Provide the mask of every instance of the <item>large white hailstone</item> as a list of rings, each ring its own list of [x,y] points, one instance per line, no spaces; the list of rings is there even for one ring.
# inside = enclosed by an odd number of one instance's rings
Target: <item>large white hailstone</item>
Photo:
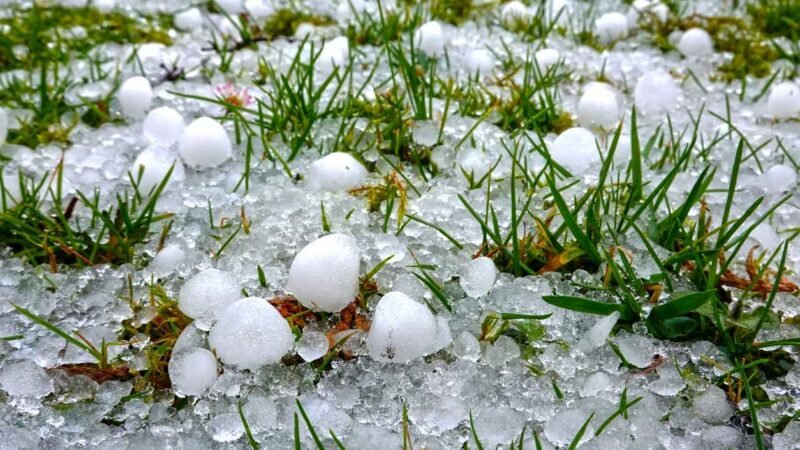
[[[178,304],[179,309],[190,318],[197,318],[203,316],[209,316],[213,319],[219,316],[226,307],[241,298],[241,286],[232,275],[226,272],[211,268],[196,274],[181,287],[179,295]]]
[[[313,162],[309,167],[308,180],[311,187],[315,189],[329,191],[346,191],[362,185],[366,180],[368,173],[365,167],[351,155],[343,152],[333,152]]]
[[[269,5],[263,0],[246,0],[244,5],[244,9],[254,18],[259,19],[263,19],[269,16],[273,12],[273,8]]]
[[[358,290],[360,263],[360,252],[357,243],[352,236],[341,234],[330,234],[312,241],[295,256],[289,271],[287,286],[289,291],[305,306],[316,311],[329,312],[338,312],[355,300]]]
[[[428,56],[439,56],[444,53],[445,45],[445,41],[441,25],[436,21],[430,21],[421,25],[414,33],[414,40],[415,46]]]
[[[343,0],[338,4],[336,15],[337,19],[340,24],[346,24],[352,21],[366,9],[366,5],[364,0]]]
[[[0,147],[4,144],[6,140],[8,131],[8,116],[7,112],[4,108],[0,107]]]
[[[644,74],[637,84],[634,93],[634,99],[636,107],[644,112],[665,112],[671,110],[676,104],[679,92],[679,87],[673,78],[668,72],[661,70],[653,70]]]
[[[344,66],[346,61],[339,49],[329,44],[323,45],[323,47],[318,56],[315,66],[318,70],[324,74],[330,74],[335,68]]]
[[[244,7],[243,0],[216,0],[216,4],[225,12],[230,15],[236,15],[244,12]]]
[[[147,115],[143,123],[143,132],[146,138],[151,142],[166,145],[170,145],[179,140],[184,130],[185,126],[184,120],[180,113],[172,108],[166,106],[153,109]]]
[[[558,50],[551,48],[545,48],[536,52],[534,55],[535,60],[541,72],[546,72],[548,69],[559,61],[560,57]]]
[[[780,194],[794,189],[797,182],[797,173],[793,168],[786,165],[776,165],[767,170],[760,178],[761,180],[759,183],[768,194]]]
[[[529,12],[526,6],[520,0],[513,0],[504,4],[501,11],[501,18],[504,23],[509,24],[520,21],[528,20]]]
[[[174,23],[177,28],[183,31],[193,31],[202,27],[203,19],[201,11],[197,8],[192,8],[185,11],[178,13],[174,16]]]
[[[378,302],[368,336],[367,343],[370,356],[375,360],[387,362],[407,362],[423,356],[430,351],[437,336],[437,323],[436,319],[427,306],[415,301],[405,294],[401,292],[394,291],[386,294]]]
[[[138,190],[140,194],[145,195],[149,194],[152,190],[162,182],[170,169],[174,165],[173,171],[167,184],[168,186],[185,178],[185,170],[181,161],[171,155],[168,149],[155,145],[148,147],[138,155],[131,169],[131,173],[134,180],[138,180]],[[139,171],[143,171],[139,179]]]
[[[767,107],[769,114],[778,119],[785,119],[796,116],[800,113],[800,89],[796,83],[790,81],[786,81],[778,84],[772,88],[768,100]]]
[[[491,289],[496,281],[497,271],[494,261],[490,258],[486,257],[479,257],[472,260],[463,267],[459,276],[460,285],[466,294],[471,297],[476,298],[487,294]]]
[[[349,58],[349,43],[346,37],[341,36],[325,43],[320,53],[316,62],[316,67],[322,72],[327,74],[332,72],[337,67],[341,67],[345,66]]]
[[[206,349],[197,347],[183,349],[174,353],[168,364],[168,372],[175,394],[180,397],[201,395],[214,384],[218,376],[218,363],[213,353]]]
[[[476,180],[484,177],[492,167],[493,162],[489,156],[481,149],[470,146],[462,149],[456,154],[456,160],[457,164],[464,173],[469,174]]]
[[[294,342],[294,338],[288,323],[275,308],[264,299],[255,297],[248,297],[237,301],[226,308],[221,314],[209,333],[209,344],[223,363],[245,369],[254,370],[265,365],[278,362],[291,348]]]
[[[781,244],[781,238],[772,226],[766,223],[761,223],[755,227],[750,234],[749,237],[757,242],[761,247],[762,250],[773,251]]]
[[[495,57],[488,49],[472,49],[467,56],[467,66],[470,73],[477,73],[484,75],[491,73],[495,65]]]
[[[575,175],[581,174],[585,172],[594,165],[598,164],[601,160],[597,148],[595,137],[589,130],[579,127],[573,127],[561,133],[555,140],[551,146],[550,153],[553,159],[559,164]]]
[[[592,82],[587,85],[577,107],[577,117],[578,121],[582,126],[591,127],[612,128],[616,126],[620,117],[619,107],[616,93],[612,87],[606,83],[596,82]]]
[[[616,12],[611,12],[601,15],[595,22],[596,33],[601,42],[608,44],[624,38],[628,32],[628,23],[627,19],[623,14]]]
[[[141,76],[134,76],[126,80],[120,87],[117,95],[123,114],[129,117],[138,118],[144,116],[151,106],[153,94],[150,82],[145,78]]]
[[[151,261],[148,266],[148,269],[157,274],[166,274],[171,272],[186,259],[186,255],[183,249],[178,244],[170,244],[161,249]]]
[[[713,42],[708,32],[701,28],[691,28],[682,34],[677,46],[680,53],[687,57],[699,57],[709,55],[713,53]]]
[[[557,23],[563,23],[569,20],[572,12],[572,6],[569,0],[549,0],[549,19],[557,19]]]
[[[198,168],[210,168],[218,166],[232,156],[232,146],[228,134],[219,122],[209,117],[201,117],[196,119],[186,127],[179,141],[179,148],[180,154],[185,163],[191,167]]]

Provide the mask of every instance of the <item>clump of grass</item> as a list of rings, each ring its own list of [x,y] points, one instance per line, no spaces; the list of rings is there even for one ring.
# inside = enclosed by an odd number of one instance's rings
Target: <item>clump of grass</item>
[[[114,205],[105,208],[100,205],[99,190],[88,196],[79,192],[64,204],[62,191],[63,167],[60,163],[52,175],[46,175],[39,180],[31,180],[20,174],[17,189],[7,186],[0,176],[0,193],[2,200],[2,209],[0,213],[0,246],[10,249],[13,254],[24,259],[34,265],[46,264],[56,273],[61,265],[81,267],[103,264],[117,265],[136,261],[135,247],[148,240],[152,225],[172,215],[156,213],[156,204],[168,181],[171,169],[163,181],[149,193],[140,193],[136,187],[136,178],[132,178],[135,192],[118,194]]]
[[[193,321],[183,314],[178,307],[176,300],[168,296],[162,285],[152,283],[148,288],[148,294],[146,299],[140,302],[130,302],[134,313],[139,314],[147,310],[152,317],[143,324],[138,322],[135,318],[124,321],[122,340],[133,342],[143,336],[147,336],[147,342],[143,350],[148,362],[148,368],[142,373],[138,374],[138,379],[135,384],[137,392],[144,392],[151,387],[155,389],[165,389],[170,387],[171,383],[167,369],[175,343],[183,330]]]
[[[355,14],[355,21],[347,27],[345,33],[349,40],[356,45],[366,45],[381,46],[388,42],[397,41],[418,27],[422,22],[422,13],[420,9],[398,8],[387,11],[383,9],[379,3],[379,14],[377,18],[367,14]]]
[[[19,126],[9,130],[8,139],[9,143],[27,146],[34,149],[41,145],[52,143],[66,145],[70,143],[71,132],[80,122],[96,129],[106,123],[115,122],[119,120],[110,114],[109,105],[119,86],[119,77],[115,76],[111,82],[111,89],[100,98],[93,100],[85,99],[73,104],[67,100],[67,94],[78,85],[78,82],[61,73],[61,67],[55,62],[46,62],[35,71],[29,73],[24,77],[12,77],[0,82],[0,105],[30,112],[18,121]],[[112,76],[108,73],[99,71],[93,81],[107,80]]]
[[[557,86],[563,81],[569,78],[569,72],[564,69],[562,64],[558,63],[543,71],[538,65],[533,57],[529,54],[520,69],[523,73],[522,83],[517,83],[509,76],[503,81],[509,84],[510,93],[508,98],[501,101],[497,109],[499,118],[498,125],[503,129],[512,133],[522,129],[535,130],[542,133],[553,132],[558,133],[574,125],[570,115],[561,109],[557,90]]]
[[[135,18],[119,12],[101,12],[92,6],[78,7],[70,7],[33,2],[30,7],[12,6],[11,14],[0,19],[0,27],[5,28],[0,41],[0,66],[7,70],[20,69],[31,70],[46,63],[56,61],[67,64],[75,55],[84,56],[99,45],[108,43],[131,44],[148,42],[171,43],[168,31],[171,26],[171,15],[148,16],[140,14]],[[14,50],[19,47],[24,47],[26,51],[22,53]],[[74,32],[79,28],[83,32]]]
[[[780,36],[795,40],[800,33],[800,3],[794,0],[756,0],[747,4],[746,9],[755,27],[762,31],[767,37],[776,37]]]
[[[0,40],[0,66],[7,70],[21,69],[24,74],[6,78],[0,88],[0,106],[30,112],[20,120],[19,126],[10,129],[8,142],[34,148],[47,143],[69,144],[71,131],[81,122],[95,128],[115,120],[109,113],[109,103],[119,85],[119,80],[103,69],[104,61],[92,55],[92,50],[99,45],[110,43],[133,44],[144,42],[157,42],[169,44],[170,16],[152,16],[130,17],[118,12],[103,13],[92,7],[75,8],[51,5],[44,6],[38,2],[29,7],[14,6],[12,14],[0,20],[0,27],[7,28]],[[110,90],[100,98],[72,103],[67,100],[67,94],[82,83],[97,82],[112,79]],[[91,68],[89,76],[82,80],[73,79],[68,64],[76,58],[87,60]]]

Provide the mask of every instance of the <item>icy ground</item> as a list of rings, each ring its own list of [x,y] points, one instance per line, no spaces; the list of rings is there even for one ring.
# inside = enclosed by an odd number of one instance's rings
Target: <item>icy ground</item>
[[[642,322],[629,329],[614,326],[620,315],[596,316],[559,308],[542,300],[549,294],[606,297],[589,288],[603,286],[604,268],[517,277],[497,271],[488,257],[472,261],[482,241],[482,230],[457,195],[482,211],[487,187],[471,189],[464,172],[491,173],[491,200],[503,230],[511,222],[511,158],[501,143],[517,139],[490,122],[457,115],[455,106],[435,99],[433,119],[413,122],[413,139],[422,146],[436,143],[444,115],[443,141],[430,156],[440,173],[423,178],[412,164],[369,150],[358,156],[371,170],[345,159],[314,163],[332,150],[341,121],[330,118],[315,124],[307,144],[287,168],[262,158],[262,143],[256,139],[247,192],[239,185],[246,162],[246,141],[236,143],[233,120],[221,119],[226,137],[205,122],[193,128],[199,135],[186,137],[167,111],[148,126],[143,113],[165,105],[178,111],[187,125],[200,116],[223,117],[223,107],[177,93],[213,98],[226,82],[263,98],[253,83],[261,58],[279,73],[288,68],[303,40],[281,38],[236,52],[229,73],[196,69],[219,66],[218,56],[205,50],[213,34],[235,32],[222,15],[202,12],[201,25],[174,34],[173,46],[143,45],[137,51],[142,67],[130,62],[131,45],[108,45],[98,49],[123,71],[123,80],[144,73],[152,86],[153,104],[138,104],[148,88],[129,85],[128,99],[116,98],[111,109],[127,121],[94,129],[78,124],[67,149],[51,144],[37,149],[3,146],[5,185],[20,172],[38,177],[55,169],[63,157],[64,197],[99,188],[102,203],[130,187],[128,173],[140,164],[165,168],[146,184],[154,187],[175,158],[179,167],[158,202],[158,211],[175,214],[165,247],[157,256],[159,224],[133,264],[52,270],[45,263],[37,268],[8,253],[0,262],[0,337],[21,337],[0,341],[0,448],[249,448],[238,404],[256,441],[265,449],[292,449],[298,399],[327,448],[335,448],[330,429],[347,449],[403,448],[404,404],[408,413],[408,431],[415,449],[457,449],[479,437],[484,448],[506,447],[525,430],[524,448],[535,448],[534,431],[544,448],[566,448],[592,413],[581,449],[651,448],[682,449],[755,448],[746,398],[734,405],[718,383],[733,372],[731,363],[717,346],[707,341],[671,342],[652,338]],[[668,193],[673,206],[680,204],[706,163],[717,169],[705,201],[710,211],[721,214],[740,133],[759,151],[743,162],[731,217],[738,217],[763,195],[758,215],[796,187],[800,145],[796,85],[785,106],[767,94],[752,102],[767,79],[752,79],[742,100],[738,85],[711,80],[725,53],[704,54],[703,42],[680,42],[681,51],[662,52],[633,30],[626,30],[613,48],[601,52],[554,33],[543,43],[527,43],[499,24],[499,5],[492,23],[448,25],[417,38],[420,48],[435,54],[442,43],[449,56],[439,60],[440,73],[465,78],[477,67],[501,72],[494,56],[473,50],[507,48],[519,58],[548,46],[573,74],[558,86],[558,104],[592,132],[572,131],[559,144],[554,133],[543,136],[555,159],[578,177],[561,191],[569,203],[597,182],[601,161],[593,145],[608,148],[614,128],[623,120],[621,160],[630,159],[630,110],[636,102],[640,137],[645,143],[658,127],[692,131],[699,116],[697,151]],[[96,346],[111,341],[110,356],[141,372],[148,370],[147,335],[119,343],[123,321],[141,326],[154,318],[147,287],[159,283],[195,323],[183,331],[168,366],[172,389],[142,389],[137,378],[96,382],[86,375],[70,375],[58,366],[94,362],[93,358],[15,310],[13,302],[68,332],[77,331]],[[359,288],[357,279],[393,254],[374,278],[378,288],[362,312],[374,330],[359,329],[343,343],[349,357],[336,356],[320,377],[315,368],[329,349],[328,332]],[[405,163],[404,173],[419,192],[409,189],[406,212],[444,229],[452,239],[416,220],[398,230],[396,211],[385,219],[386,204],[370,213],[366,199],[347,190],[376,182]],[[760,385],[772,401],[759,409],[760,422],[769,426],[798,413],[800,365]],[[771,253],[800,225],[798,199],[793,195],[757,228],[737,256],[742,259],[754,244]],[[376,72],[365,95],[375,95],[389,73],[379,48],[364,44],[348,55],[325,53],[321,73],[354,57],[353,90]],[[491,312],[552,316],[526,322],[539,337],[523,345],[506,332],[491,343],[481,339],[484,320]],[[295,335],[270,305],[243,297],[271,298],[292,293],[305,305],[326,312]],[[782,291],[771,304],[781,321],[760,330],[758,341],[797,338],[798,299]],[[336,18],[339,24],[310,29],[310,40],[319,43],[339,36],[345,21],[337,2],[305,1],[306,10]],[[638,235],[630,232],[623,243],[643,279],[660,272]],[[184,11],[190,2],[117,0],[117,8],[156,11]],[[800,424],[795,420],[766,440],[777,449],[798,448]],[[188,70],[185,80],[163,82],[161,66],[178,60]],[[529,209],[544,216],[553,203],[545,186],[533,199]],[[526,163],[533,172],[543,170],[545,159],[522,140]],[[453,307],[450,313],[416,274],[429,274]],[[598,2],[591,17],[630,10],[620,2]],[[796,240],[788,246],[788,278],[800,268],[800,248]],[[602,39],[617,39],[617,24],[612,16],[596,24]],[[332,232],[347,235],[311,251],[294,259],[309,243]],[[639,400],[595,435],[623,398]],[[72,95],[92,97],[108,86],[81,85]],[[668,170],[647,166],[644,177],[655,185]],[[274,135],[270,147],[286,158],[290,148]],[[301,418],[302,448],[316,447]],[[566,1],[570,14],[584,15],[585,3]],[[708,15],[724,1],[690,6]],[[675,277],[676,290],[695,290],[686,278]],[[382,295],[391,292],[396,304],[380,304]],[[601,73],[608,84],[589,86]],[[321,102],[345,93],[327,91]],[[169,143],[153,150],[151,140]],[[369,1],[363,14],[376,14]],[[77,61],[73,71],[89,70]],[[265,15],[275,6],[265,0]],[[794,346],[783,348],[796,358]]]

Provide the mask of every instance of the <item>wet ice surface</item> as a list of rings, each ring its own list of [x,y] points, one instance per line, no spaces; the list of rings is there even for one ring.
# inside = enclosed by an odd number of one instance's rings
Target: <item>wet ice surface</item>
[[[476,147],[453,148],[475,121],[450,113],[434,157],[442,173],[428,182],[408,171],[421,194],[410,194],[409,211],[441,226],[466,246],[461,251],[433,229],[412,221],[398,235],[382,232],[383,215],[368,212],[364,200],[345,191],[364,174],[342,171],[341,164],[319,166],[320,154],[328,153],[339,122],[315,125],[309,150],[289,164],[291,171],[306,177],[295,181],[267,160],[253,165],[249,192],[234,191],[244,167],[245,143],[235,143],[233,126],[202,117],[221,114],[213,105],[176,96],[173,91],[209,96],[228,79],[217,74],[207,81],[197,70],[182,82],[153,84],[152,99],[141,79],[124,87],[114,108],[133,120],[91,131],[79,124],[68,152],[49,145],[35,151],[6,147],[8,174],[51,171],[63,156],[66,192],[101,190],[103,202],[130,186],[126,174],[153,140],[172,147],[146,158],[161,171],[180,155],[187,166],[183,179],[174,179],[159,201],[159,209],[177,214],[166,246],[157,256],[156,237],[142,251],[153,259],[149,266],[97,267],[51,274],[10,257],[0,261],[0,336],[23,336],[0,344],[0,442],[10,447],[195,448],[246,448],[238,403],[262,448],[290,448],[297,398],[328,445],[330,429],[350,448],[399,448],[402,441],[402,404],[408,405],[411,433],[418,448],[455,449],[472,439],[468,426],[470,411],[485,449],[517,438],[524,427],[538,432],[545,445],[567,447],[584,420],[595,413],[584,437],[586,448],[753,448],[752,437],[745,432],[746,401],[734,408],[714,382],[732,367],[710,342],[668,343],[649,337],[643,325],[611,334],[616,316],[601,318],[559,309],[542,301],[549,294],[577,295],[580,285],[601,284],[603,273],[512,277],[471,259],[481,241],[481,230],[456,197],[461,193],[475,206],[485,201],[485,189],[470,190],[461,169],[484,173],[504,151],[500,143],[508,134],[487,122],[475,128]],[[800,136],[798,122],[770,120],[798,113],[797,84],[778,85],[759,102],[739,102],[736,88],[707,80],[720,56],[710,56],[706,34],[690,30],[679,39],[677,52],[663,54],[634,35],[603,54],[554,35],[541,59],[549,65],[560,56],[575,75],[561,87],[561,104],[585,126],[547,137],[554,159],[581,177],[568,196],[577,195],[596,181],[604,133],[634,102],[640,107],[640,132],[647,136],[670,117],[676,131],[690,126],[701,106],[724,116],[726,94],[730,94],[730,119],[756,146],[766,142],[757,164],[749,159],[740,176],[741,194],[730,215],[737,218],[761,194],[773,201],[798,188],[796,171],[776,141],[797,161]],[[116,339],[125,319],[149,320],[127,302],[130,276],[135,298],[146,298],[146,283],[155,275],[195,323],[181,334],[169,368],[174,390],[134,396],[134,381],[97,382],[50,367],[90,361],[85,354],[14,312],[6,301],[18,303],[66,330],[78,330],[95,345]],[[389,255],[395,255],[376,276],[380,294],[367,298],[373,329],[346,339],[353,360],[335,360],[319,380],[313,366],[276,363],[285,352],[309,361],[323,355],[328,323],[317,325],[293,345],[281,318],[259,306],[239,312],[234,303],[245,295],[268,298],[289,292],[321,311],[336,311],[354,297],[356,279]],[[499,27],[454,26],[427,23],[413,38],[422,51],[437,56],[447,44],[453,73],[485,72],[491,62],[481,50],[507,40],[518,55],[535,49]],[[191,32],[177,35],[175,47],[138,52],[151,83],[160,78],[159,64],[177,59],[192,68],[210,55],[202,50],[213,29],[192,9],[181,13],[177,25]],[[506,335],[491,343],[479,340],[483,317],[494,311],[546,315],[540,339],[525,348]],[[718,170],[713,186],[724,190],[738,139],[723,136],[728,125],[706,114],[699,124],[703,142],[721,139],[707,158]],[[256,72],[259,56],[285,71],[299,44],[282,38],[236,55],[233,71]],[[761,410],[762,420],[770,423],[797,412],[799,374],[796,366],[784,380],[772,380],[764,387],[779,401]],[[800,219],[793,197],[753,237],[757,244],[775,249]],[[432,317],[424,303],[436,304],[436,298],[410,273],[415,257],[430,265],[452,303],[454,312]],[[252,223],[249,234],[239,232],[219,259],[213,257],[220,244],[210,236],[209,204],[216,219],[238,217],[243,207]],[[630,33],[623,16],[601,14],[627,11],[604,3],[595,25],[603,39],[614,40]],[[154,123],[141,122],[151,105],[174,108],[188,125],[178,141],[175,116]],[[312,247],[323,234],[321,203],[332,231],[353,240],[342,248]],[[624,389],[628,399],[641,398],[625,420],[617,417],[598,438],[593,434],[617,408]],[[509,223],[508,184],[499,183],[491,194],[503,226]],[[147,368],[140,348],[133,344],[111,347],[129,366]],[[800,433],[795,421],[771,439],[775,449],[794,448]],[[420,143],[435,141],[441,114],[433,122],[418,121],[414,136]],[[640,241],[631,237],[642,277],[658,272]],[[682,199],[701,169],[699,165],[680,175],[670,195]],[[773,305],[788,319],[798,317],[797,297],[781,293]],[[399,290],[410,300],[382,315],[381,294]],[[140,73],[124,62],[130,48],[110,48],[105,51],[122,66],[128,79]],[[797,329],[788,323],[764,332],[764,340],[797,336]],[[621,93],[579,81],[596,78],[602,68]],[[330,47],[322,72],[346,61],[340,48]],[[372,65],[377,50],[367,46],[347,56]],[[506,21],[529,14],[510,2],[501,12]],[[307,2],[310,9],[335,16],[336,7],[328,2]],[[511,164],[504,157],[491,176],[501,179],[510,175]],[[787,266],[796,272],[800,249],[791,244]],[[721,211],[725,193],[706,198],[711,210]],[[311,35],[316,40],[341,33],[334,27]],[[375,155],[365,155],[382,171],[391,168]],[[290,151],[277,138],[270,144],[285,155]],[[638,370],[652,365],[656,354],[664,361],[656,370]],[[663,76],[679,75],[678,92]],[[623,367],[610,342],[634,368]],[[687,75],[689,69],[703,81],[703,90]],[[663,173],[645,168],[647,177],[659,180]],[[0,112],[0,136],[5,135],[5,112]],[[169,1],[149,8],[179,8]],[[264,269],[266,288],[260,283],[257,267]],[[536,196],[533,207],[544,209],[544,199]],[[380,175],[372,172],[366,180],[378,183]],[[544,165],[531,154],[531,168]],[[247,75],[235,83],[251,86]],[[354,77],[366,79],[368,68]]]

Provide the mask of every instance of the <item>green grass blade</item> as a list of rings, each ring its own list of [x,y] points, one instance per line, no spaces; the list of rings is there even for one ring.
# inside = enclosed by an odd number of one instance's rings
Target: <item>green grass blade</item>
[[[39,316],[19,305],[12,303],[12,306],[19,312],[35,323],[43,327],[89,354],[97,360],[98,364],[103,363],[103,357],[100,352],[79,339],[67,333],[49,322],[45,319]]]
[[[576,218],[570,210],[567,205],[556,186],[552,176],[548,176],[547,181],[552,195],[555,201],[557,207],[565,223],[577,241],[580,247],[594,264],[598,264],[603,260],[598,250],[596,245],[589,239],[580,226]]]
[[[580,297],[568,296],[551,295],[549,296],[543,296],[543,300],[548,303],[555,306],[573,311],[586,313],[606,316],[616,312],[620,312],[620,317],[624,320],[631,320],[631,315],[627,308],[621,304],[616,304],[604,303]]]
[[[318,450],[326,450],[319,437],[311,422],[302,405],[298,398],[296,400],[296,404],[301,415]],[[296,440],[297,443],[297,437]]]
[[[573,450],[577,449],[583,437],[590,422],[594,416],[593,412],[587,419],[572,440],[567,450]]]
[[[239,400],[237,407],[239,416],[244,428],[247,441],[250,446],[251,450],[259,450],[260,446],[258,442],[255,439],[253,435],[243,411],[241,400]]]

